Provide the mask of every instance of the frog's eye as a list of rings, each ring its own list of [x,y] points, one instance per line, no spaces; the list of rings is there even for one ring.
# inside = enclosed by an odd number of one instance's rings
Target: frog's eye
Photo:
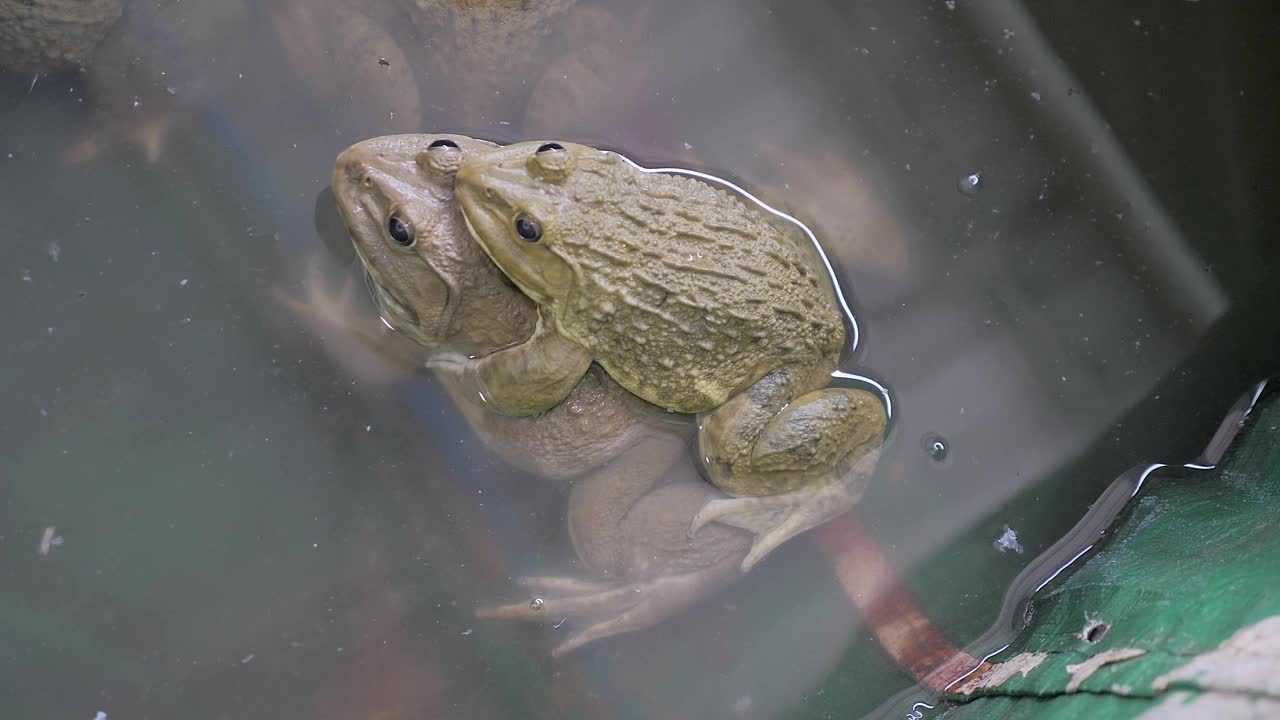
[[[398,213],[393,213],[388,220],[388,233],[392,240],[401,245],[406,247],[412,245],[414,241],[414,233],[413,226],[409,223],[404,221]]]
[[[542,237],[542,229],[539,223],[526,215],[522,214],[515,218],[515,229],[518,235],[525,240],[531,242],[536,242]]]
[[[462,154],[460,146],[453,140],[441,138],[430,143],[425,151],[420,152],[416,159],[417,164],[434,179],[439,180],[448,179],[450,183],[461,162]]]
[[[530,159],[530,168],[534,174],[541,178],[555,182],[562,181],[572,169],[573,161],[573,156],[559,143],[550,142],[540,145]]]

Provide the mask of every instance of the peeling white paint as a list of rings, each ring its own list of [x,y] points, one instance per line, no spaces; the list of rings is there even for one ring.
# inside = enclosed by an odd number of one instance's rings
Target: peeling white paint
[[[1065,693],[1074,693],[1079,689],[1080,685],[1105,665],[1126,661],[1145,654],[1147,650],[1139,648],[1113,648],[1092,656],[1087,660],[1078,664],[1068,664],[1065,669],[1072,676],[1065,689]]]
[[[1194,685],[1206,689],[1265,695],[1280,698],[1280,614],[1239,630],[1220,644],[1215,650],[1199,655],[1188,663],[1154,680],[1151,687],[1157,691],[1164,691],[1174,683]]]
[[[1177,692],[1169,695],[1162,702],[1143,713],[1135,720],[1202,720],[1209,718],[1216,720],[1266,720],[1280,716],[1280,701],[1268,698],[1258,698],[1234,694],[1210,692],[1206,693]]]
[[[1011,658],[1006,662],[993,665],[989,670],[968,680],[957,688],[955,692],[962,695],[967,695],[984,688],[999,686],[1016,675],[1024,677],[1048,658],[1048,653],[1040,652],[1033,653],[1022,653]]]

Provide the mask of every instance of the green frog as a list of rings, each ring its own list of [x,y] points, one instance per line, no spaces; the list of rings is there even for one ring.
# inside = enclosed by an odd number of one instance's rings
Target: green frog
[[[578,555],[600,578],[534,577],[518,581],[538,598],[480,610],[480,617],[534,620],[569,618],[586,624],[552,651],[557,656],[603,638],[652,626],[738,579],[738,564],[750,547],[750,535],[724,526],[689,540],[686,530],[694,512],[716,494],[686,459],[692,425],[686,416],[672,415],[622,389],[598,366],[584,374],[561,403],[529,418],[497,414],[451,375],[440,378],[456,404],[491,449],[510,463],[547,478],[571,484],[568,514],[569,536]],[[454,351],[482,356],[525,341],[535,326],[537,310],[469,237],[453,191],[455,173],[465,159],[494,149],[492,144],[458,135],[402,135],[377,138],[356,144],[338,156],[331,187],[385,323],[431,353]],[[372,324],[315,291],[305,302],[285,297],[286,304],[315,326],[367,336],[361,342],[388,347],[366,329]]]
[[[818,260],[818,250],[737,194],[690,175],[647,171],[618,154],[566,142],[525,142],[469,158],[456,173],[456,193],[470,231],[491,258],[540,309],[538,325],[528,340],[482,357],[442,354],[432,364],[470,378],[493,408],[512,415],[534,414],[559,404],[594,362],[604,368],[618,384],[649,402],[674,411],[699,414],[698,446],[710,481],[731,496],[708,502],[691,522],[691,535],[714,520],[755,532],[753,547],[740,566],[744,572],[783,542],[848,510],[859,500],[874,469],[887,419],[879,398],[865,391],[827,386],[845,344],[845,326],[830,275]]]

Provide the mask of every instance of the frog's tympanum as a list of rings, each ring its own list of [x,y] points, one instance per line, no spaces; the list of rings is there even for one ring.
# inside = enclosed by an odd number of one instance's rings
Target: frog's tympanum
[[[816,250],[773,222],[763,209],[707,182],[685,175],[645,171],[618,154],[571,143],[529,142],[470,157],[457,172],[456,192],[470,231],[493,260],[540,309],[538,326],[528,340],[482,357],[440,356],[435,363],[474,378],[491,406],[512,415],[530,415],[558,405],[595,361],[619,384],[649,402],[679,412],[700,414],[699,447],[711,481],[733,497],[710,501],[693,519],[691,534],[713,520],[747,529],[757,534],[743,571],[784,541],[848,510],[860,497],[875,465],[887,418],[877,397],[859,390],[826,387],[845,343],[844,324],[830,276],[816,260]]]
[[[571,383],[562,402],[530,417],[503,416],[475,398],[472,389],[448,374],[441,378],[457,405],[487,443],[506,460],[545,477],[574,482],[569,501],[570,535],[577,554],[602,578],[536,577],[519,581],[543,602],[530,605],[531,595],[518,602],[481,611],[483,617],[558,621],[566,616],[581,625],[553,652],[560,654],[602,638],[654,625],[735,580],[751,541],[747,533],[719,525],[691,540],[686,533],[694,513],[716,494],[685,458],[692,424],[625,391],[598,367],[591,367]],[[403,135],[377,138],[354,145],[339,156],[332,179],[332,189],[386,323],[434,352],[453,351],[481,357],[528,340],[537,318],[535,305],[517,290],[468,236],[453,191],[455,174],[464,160],[490,150],[493,145],[458,135]]]

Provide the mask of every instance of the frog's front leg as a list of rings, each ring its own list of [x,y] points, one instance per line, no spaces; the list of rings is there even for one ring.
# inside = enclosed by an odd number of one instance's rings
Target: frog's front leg
[[[878,397],[860,390],[829,388],[809,392],[793,399],[793,385],[789,372],[781,371],[768,376],[700,419],[699,445],[711,482],[733,497],[708,501],[691,521],[691,535],[712,521],[746,529],[756,534],[751,551],[741,564],[744,572],[785,541],[846,512],[860,500],[877,461],[887,419]]]
[[[439,353],[426,363],[429,368],[461,374],[473,378],[484,400],[497,411],[511,416],[528,416],[550,409],[565,399],[590,367],[593,358],[586,349],[560,336],[540,318],[534,331],[528,340],[478,358],[470,358],[460,353]]]

